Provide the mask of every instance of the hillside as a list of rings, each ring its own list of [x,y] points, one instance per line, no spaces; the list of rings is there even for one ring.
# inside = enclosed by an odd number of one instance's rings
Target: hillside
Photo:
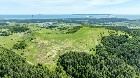
[[[24,77],[29,77],[50,78],[58,77],[59,78],[91,78],[89,77],[95,78],[93,77],[100,78],[102,77],[107,78],[136,78],[140,76],[139,69],[140,71],[139,64],[139,56],[140,58],[139,50],[140,52],[139,47],[140,40],[139,35],[135,34],[139,34],[139,30],[124,30],[120,27],[116,28],[112,27],[89,27],[85,26],[81,27],[59,27],[51,28],[32,26],[25,26],[28,28],[20,27],[18,28],[26,31],[14,30],[14,33],[12,33],[7,36],[0,36],[1,40],[0,42],[1,44],[0,52],[1,54],[1,68],[2,66],[1,73],[2,73],[0,77]],[[9,33],[12,29],[7,28],[3,30]],[[6,69],[7,73],[4,73]],[[23,73],[25,73],[26,72],[25,76]],[[19,72],[21,73],[16,73]]]
[[[20,50],[22,49],[17,50],[13,49],[13,51],[25,58],[31,63],[36,64],[40,63],[43,64],[55,64],[55,63],[57,60],[59,55],[63,54],[66,52],[73,51],[80,52],[84,52],[92,54],[95,54],[96,50],[96,45],[98,45],[100,43],[101,39],[101,37],[105,36],[109,36],[110,33],[116,31],[106,29],[104,28],[96,28],[83,27],[81,28],[76,32],[72,34],[63,34],[62,32],[68,31],[66,30],[61,31],[57,29],[57,30],[48,29],[44,28],[29,26],[29,28],[34,32],[26,34],[22,33],[18,33],[5,37],[0,37],[1,39],[1,44],[5,44],[4,47],[8,49],[12,49],[13,45],[18,41],[23,41],[24,39],[28,46],[24,49]],[[124,34],[121,32],[116,32],[119,34]]]

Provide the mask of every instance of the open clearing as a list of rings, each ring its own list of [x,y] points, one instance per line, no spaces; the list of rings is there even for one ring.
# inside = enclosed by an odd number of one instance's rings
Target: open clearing
[[[18,54],[27,59],[27,61],[31,63],[32,64],[36,64],[40,63],[48,66],[51,68],[53,68],[54,67],[57,60],[59,56],[60,55],[66,52],[72,51],[81,52],[85,52],[93,54],[97,53],[96,52],[96,45],[100,44],[101,38],[103,36],[109,36],[109,32],[113,31],[115,32],[114,30],[110,30],[103,28],[94,28],[84,27],[79,29],[76,33],[70,34],[65,34],[59,33],[61,32],[57,30],[53,30],[44,28],[29,26],[29,27],[33,32],[29,34],[25,34],[21,33],[14,34],[7,37],[0,37],[0,44],[5,47],[9,49],[12,49],[13,45],[18,41],[22,41],[25,40],[28,45],[25,50],[12,50],[14,51]],[[116,33],[121,34],[125,34],[119,31]],[[18,36],[21,34],[22,34],[22,36]]]

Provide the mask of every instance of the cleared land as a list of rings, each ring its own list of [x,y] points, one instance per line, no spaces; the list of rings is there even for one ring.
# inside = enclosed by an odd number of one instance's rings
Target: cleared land
[[[43,28],[33,26],[29,26],[29,27],[32,31],[32,33],[18,33],[5,37],[0,36],[0,44],[5,47],[9,49],[12,49],[13,45],[18,41],[22,41],[25,40],[25,42],[29,45],[23,50],[16,50],[14,49],[13,51],[25,58],[26,58],[28,63],[32,64],[36,64],[40,63],[49,66],[50,70],[51,69],[55,67],[55,63],[60,55],[66,52],[72,51],[81,52],[85,52],[93,54],[97,53],[96,52],[96,45],[100,44],[101,38],[103,36],[109,36],[110,33],[108,32],[114,32],[120,34],[125,34],[119,31],[117,32],[113,30],[109,30],[104,28],[93,28],[85,27],[81,28],[76,32],[72,34],[62,34],[60,30],[54,30]]]

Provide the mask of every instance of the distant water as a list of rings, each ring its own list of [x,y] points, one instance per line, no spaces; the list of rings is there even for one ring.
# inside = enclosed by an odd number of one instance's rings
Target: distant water
[[[104,18],[109,16],[107,15],[93,15],[89,14],[91,15],[87,14],[62,14],[60,15],[0,15],[0,19],[57,19],[70,18],[91,18],[89,17],[96,18]]]
[[[114,15],[118,18],[126,18],[132,20],[140,19],[140,15]]]
[[[0,15],[0,18],[9,19],[54,19],[67,18],[72,18],[76,17],[77,18],[79,16],[66,15]]]
[[[0,15],[0,19],[56,19],[71,18],[115,18],[113,17],[122,18],[126,18],[131,20],[136,19],[140,19],[140,15],[119,15],[105,14],[68,14],[54,15],[44,15],[38,14],[40,15]]]

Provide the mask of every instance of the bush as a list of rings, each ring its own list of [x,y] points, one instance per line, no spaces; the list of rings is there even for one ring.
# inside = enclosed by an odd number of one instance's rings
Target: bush
[[[24,49],[28,46],[27,45],[25,41],[19,41],[18,43],[14,44],[13,49],[18,49],[16,50],[20,49]]]

